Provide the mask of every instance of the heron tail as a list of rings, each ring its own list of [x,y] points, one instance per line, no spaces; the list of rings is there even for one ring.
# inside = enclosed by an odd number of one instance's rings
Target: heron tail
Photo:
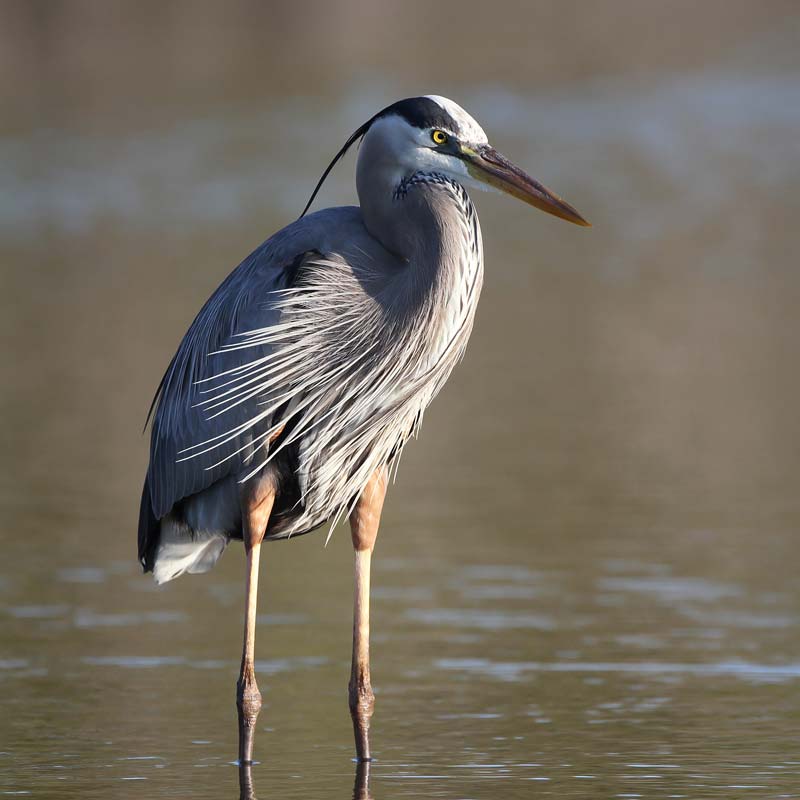
[[[147,478],[145,478],[141,499],[138,532],[138,558],[145,573],[153,570],[155,554],[158,543],[160,528],[160,523],[153,513],[149,484]]]
[[[155,581],[159,584],[169,581],[185,573],[193,574],[207,572],[213,567],[221,556],[230,539],[228,535],[221,531],[199,531],[192,528],[185,522],[171,513],[161,520],[159,543],[156,551],[152,570]]]
[[[159,521],[153,512],[147,478],[144,484],[140,509],[138,541],[138,556],[144,572],[152,572],[156,582],[160,584],[171,580],[185,573],[201,573],[210,570],[221,556],[230,539],[230,534],[225,530],[216,529],[216,520],[212,521],[212,529],[205,530],[192,527],[185,518],[186,504],[180,503]],[[195,518],[198,513],[191,513],[192,522],[200,526],[201,522]],[[202,495],[194,498],[196,502],[187,504],[194,507]]]

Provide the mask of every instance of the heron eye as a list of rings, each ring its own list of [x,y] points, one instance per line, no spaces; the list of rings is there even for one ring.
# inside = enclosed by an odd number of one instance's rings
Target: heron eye
[[[431,136],[433,141],[438,145],[442,145],[448,142],[448,138],[447,134],[440,130],[437,129],[432,132]]]

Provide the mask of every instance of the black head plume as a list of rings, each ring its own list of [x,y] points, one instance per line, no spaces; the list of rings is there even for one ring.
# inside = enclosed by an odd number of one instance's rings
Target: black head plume
[[[326,168],[318,182],[300,216],[302,218],[307,212],[327,177],[337,163],[345,154],[354,143],[366,134],[372,124],[383,112],[374,116],[356,130],[348,139]]]
[[[348,139],[324,171],[300,217],[305,215],[316,197],[322,185],[333,168],[355,142],[365,135],[374,122],[380,118],[394,114],[398,115],[411,125],[423,129],[429,127],[443,127],[452,132],[456,132],[458,128],[456,121],[435,101],[428,97],[411,97],[396,102],[381,110],[355,131]]]

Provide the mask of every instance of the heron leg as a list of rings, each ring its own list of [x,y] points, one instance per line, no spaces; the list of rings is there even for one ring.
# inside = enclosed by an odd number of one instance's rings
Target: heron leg
[[[353,723],[357,756],[360,762],[371,760],[369,742],[369,727],[374,708],[374,695],[371,687],[369,657],[369,606],[371,557],[378,531],[388,478],[385,466],[374,473],[365,487],[350,515],[351,534],[355,553],[355,576],[353,642],[351,673],[348,690],[350,711]]]
[[[240,498],[243,534],[247,560],[245,617],[243,651],[240,673],[237,685],[237,703],[239,722],[239,764],[249,764],[252,760],[255,725],[262,703],[255,675],[254,657],[260,549],[275,498],[275,487],[271,480],[263,478],[244,486]]]

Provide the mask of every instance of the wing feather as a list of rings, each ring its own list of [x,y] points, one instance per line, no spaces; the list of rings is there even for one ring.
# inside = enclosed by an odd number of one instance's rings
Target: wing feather
[[[181,500],[203,490],[231,474],[238,474],[257,448],[270,437],[274,415],[264,405],[263,392],[243,392],[250,384],[263,383],[262,374],[278,368],[282,352],[274,343],[248,342],[247,331],[279,329],[281,317],[279,300],[284,292],[290,291],[300,266],[326,244],[323,232],[357,223],[357,209],[340,208],[314,214],[292,223],[253,251],[222,283],[197,314],[158,386],[148,418],[152,417],[150,457],[141,514],[145,514],[148,493],[152,515],[159,521]],[[231,396],[222,396],[220,391],[227,380],[232,381]],[[226,401],[221,411],[210,407],[212,398]],[[202,444],[214,443],[203,452]]]

